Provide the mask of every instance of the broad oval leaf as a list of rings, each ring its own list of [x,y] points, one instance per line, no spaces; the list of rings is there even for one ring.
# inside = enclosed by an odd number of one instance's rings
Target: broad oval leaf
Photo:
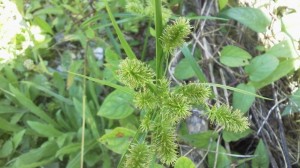
[[[294,58],[298,57],[298,56],[294,48],[291,40],[285,40],[275,45],[266,52],[265,54],[274,56],[280,58],[280,57],[285,58]]]
[[[183,156],[181,157],[177,160],[175,164],[175,168],[194,168],[196,167],[194,163],[188,158]]]
[[[272,73],[272,74],[268,76],[268,77],[263,80],[258,82],[250,81],[251,85],[255,86],[256,89],[259,89],[277,80],[291,72],[297,68],[295,68],[296,60],[294,59],[286,59],[288,60],[281,61],[277,67]]]
[[[258,56],[251,60],[251,63],[247,66],[245,67],[245,71],[249,74],[250,78],[251,81],[258,82],[264,79],[270,75],[277,67],[279,63],[279,61],[277,58],[270,55],[260,55],[262,56]]]
[[[213,151],[217,151],[217,155],[215,152],[209,152],[208,157],[208,167],[210,168],[214,167],[219,168],[228,168],[232,164],[231,161],[230,157],[227,154],[227,152],[225,148],[221,145],[218,146],[219,145],[214,141],[213,141],[209,149]],[[218,147],[218,149],[217,150],[217,145]]]
[[[238,47],[234,46],[227,46],[222,49],[220,59],[221,63],[222,63],[230,67],[235,67],[244,66],[249,64],[249,59],[251,59],[252,58],[250,54],[246,51]]]
[[[299,112],[298,108],[300,105],[300,89],[297,89],[290,97],[288,105],[287,105],[281,115],[283,116],[286,115],[294,113],[299,113],[300,111]]]
[[[117,127],[111,131],[108,131],[98,140],[103,144],[109,149],[116,153],[121,154],[123,154],[127,149],[131,141],[135,134],[135,131],[125,128],[121,127]]]
[[[133,99],[132,95],[125,92],[119,90],[115,90],[107,96],[100,108],[97,114],[97,115],[111,119],[121,119],[125,118],[134,112],[134,109],[131,104]]]
[[[263,168],[268,168],[269,166],[269,159],[267,150],[262,140],[260,140],[258,145],[257,146],[254,154],[255,156],[252,161],[252,167]]]
[[[255,96],[253,95],[246,94],[235,91],[234,90],[233,97],[233,108],[238,109],[243,113],[247,112],[255,100]],[[249,85],[242,83],[236,87],[236,88],[249,92],[255,94],[256,91],[254,86]]]
[[[228,2],[228,0],[218,0],[219,8],[221,10],[227,6]]]
[[[234,133],[236,132],[231,132],[224,130],[222,134],[222,136],[225,142],[228,142],[237,141],[242,138],[246,137],[253,132],[251,129],[248,129],[242,132]]]
[[[261,10],[255,8],[245,7],[234,7],[236,8],[231,8],[221,13],[221,14],[226,16],[232,19],[236,20],[241,23],[248,27],[254,31],[259,32],[265,32],[270,24],[271,23],[270,18],[265,15]]]
[[[175,74],[174,72],[175,77],[181,80],[188,79],[195,76],[195,73],[193,69],[190,65],[189,60],[187,58],[183,58],[177,65],[175,68]]]
[[[179,138],[185,142],[195,147],[200,148],[206,148],[210,145],[211,141],[209,140],[214,139],[216,139],[218,135],[211,131],[205,131],[207,132],[203,132],[195,134],[187,134],[179,135]]]

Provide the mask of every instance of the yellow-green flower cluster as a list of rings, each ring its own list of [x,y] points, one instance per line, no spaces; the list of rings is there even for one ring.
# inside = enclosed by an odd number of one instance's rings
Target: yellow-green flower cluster
[[[145,87],[145,85],[153,82],[154,76],[154,72],[144,63],[136,59],[128,59],[129,58],[126,59],[120,63],[119,68],[118,74],[119,80],[129,87],[133,88],[133,89]]]
[[[125,166],[127,168],[144,168],[149,167],[150,157],[152,157],[152,153],[153,153],[149,146],[145,143],[141,143],[137,144],[132,144],[129,149],[129,154],[126,155],[126,159]]]
[[[191,83],[187,85],[184,85],[180,87],[176,90],[176,93],[185,94],[186,97],[188,97],[191,104],[196,104],[194,105],[201,104],[205,104],[206,99],[210,98],[211,92],[209,88],[202,85],[203,84],[195,83]]]
[[[155,108],[157,103],[157,99],[153,92],[150,91],[150,90],[147,90],[143,91],[139,91],[135,93],[134,98],[134,102],[135,106],[139,108],[140,109],[148,109],[150,110]]]
[[[135,14],[137,14],[149,17],[149,18],[153,18],[154,16],[155,6],[152,0],[128,0],[126,5],[125,7],[126,11]],[[165,7],[162,7],[162,20],[163,24],[166,24],[169,20],[172,14],[172,11],[169,9]]]
[[[155,80],[155,75],[152,69],[151,69],[144,63],[136,59],[125,59],[119,64],[118,77],[122,83],[135,90],[134,99],[134,103],[136,107],[146,112],[146,113],[141,122],[140,130],[144,132],[152,132],[152,146],[155,146],[155,151],[159,156],[161,162],[169,165],[175,163],[177,156],[177,145],[175,142],[176,138],[175,137],[176,124],[190,115],[190,111],[192,107],[192,102],[203,102],[203,101],[208,93],[201,93],[209,91],[201,85],[191,84],[182,86],[177,90],[172,89],[168,80],[164,78]],[[139,160],[134,160],[130,155],[131,160],[128,163]],[[196,101],[197,97],[201,99],[201,101]],[[200,95],[192,95],[196,93]],[[192,99],[189,99],[191,95]]]
[[[188,98],[181,94],[173,93],[175,92],[170,92],[168,96],[163,100],[161,105],[162,107],[164,117],[168,118],[170,120],[175,123],[179,122],[180,120],[184,119],[190,115],[191,114],[189,110],[191,110],[191,106],[188,100]]]
[[[145,8],[145,4],[139,0],[128,0],[125,7],[126,11],[132,13],[137,14],[146,15]]]
[[[215,122],[224,127],[224,129],[229,131],[236,132],[240,132],[245,130],[249,127],[249,123],[247,118],[241,115],[243,114],[238,110],[232,110],[232,108],[226,105],[221,105],[220,107],[214,106],[208,111],[208,118],[213,122]]]
[[[160,120],[157,122],[155,122],[153,130],[152,139],[154,146],[155,144],[157,154],[160,159],[162,163],[169,165],[173,164],[176,161],[177,157],[177,150],[178,146],[175,141],[176,141],[176,139],[175,134],[176,136],[175,128],[167,120],[163,121],[165,120]]]
[[[157,153],[158,157],[162,163],[169,165],[173,164],[177,158],[177,147],[175,133],[176,125],[182,120],[188,117],[191,113],[190,111],[194,105],[201,105],[208,110],[207,114],[211,121],[216,122],[227,130],[236,132],[245,130],[249,126],[246,118],[237,110],[233,111],[230,107],[223,105],[219,107],[213,106],[210,110],[206,104],[206,100],[210,95],[210,89],[201,84],[191,83],[174,88],[170,88],[170,84],[168,80],[164,78],[156,80],[153,70],[144,63],[136,59],[125,59],[120,63],[120,67],[118,74],[120,81],[137,92],[134,95],[134,103],[136,107],[146,112],[141,121],[140,130],[144,133],[151,133],[151,146],[156,149],[152,150]],[[147,152],[145,144],[137,144],[133,146],[132,145],[126,162],[129,167],[134,163],[138,162],[136,167],[145,166],[147,162],[145,160],[136,158],[138,152],[144,157]]]
[[[172,25],[167,25],[163,32],[161,39],[162,46],[165,53],[171,53],[176,49],[181,46],[182,46],[185,41],[185,39],[191,32],[191,27],[188,20],[182,17],[181,17],[174,21]]]

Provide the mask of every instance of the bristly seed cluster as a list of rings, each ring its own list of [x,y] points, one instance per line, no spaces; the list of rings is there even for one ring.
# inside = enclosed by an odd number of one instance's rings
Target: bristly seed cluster
[[[138,15],[145,16],[149,18],[154,18],[154,15],[155,7],[152,1],[153,0],[127,0],[127,4],[126,4],[125,8],[127,12],[132,13]],[[169,20],[172,15],[172,11],[169,9],[165,7],[162,7],[162,21],[164,26]]]
[[[145,112],[142,118],[139,130],[145,134],[151,134],[151,144],[149,145],[145,142],[136,142],[130,146],[129,151],[126,155],[125,168],[135,168],[149,167],[149,161],[155,153],[157,158],[164,164],[169,165],[174,164],[177,159],[176,126],[179,122],[188,117],[193,106],[201,106],[206,108],[208,117],[213,121],[224,127],[224,129],[235,132],[247,129],[249,125],[246,118],[238,111],[233,111],[229,106],[222,106],[218,107],[214,106],[210,109],[206,101],[209,97],[211,92],[209,88],[199,83],[190,83],[185,85],[181,85],[175,88],[171,88],[169,81],[165,78],[157,79],[152,69],[144,63],[136,59],[129,59],[127,58],[120,63],[118,73],[119,81],[135,91],[134,98],[134,105],[139,109]],[[163,50],[166,55],[171,54],[179,47],[183,45],[187,36],[191,33],[191,27],[188,20],[180,17],[171,24],[166,26],[160,38]],[[153,18],[154,4],[149,0],[142,1],[140,0],[129,0],[126,6],[126,10],[131,13],[147,16]],[[162,8],[163,24],[167,23],[172,13],[166,8]]]
[[[171,53],[176,49],[184,44],[185,40],[184,40],[191,32],[191,27],[188,20],[182,17],[181,17],[174,21],[172,25],[167,25],[163,32],[161,39],[163,49],[165,53]]]
[[[232,111],[232,109],[226,106],[217,107],[213,106],[210,110],[206,102],[211,93],[210,89],[199,83],[191,83],[174,88],[170,88],[168,80],[166,78],[155,80],[155,75],[152,69],[150,68],[144,63],[136,59],[125,59],[120,64],[118,75],[119,78],[122,83],[136,91],[134,95],[134,103],[137,108],[147,112],[141,121],[140,130],[147,133],[151,133],[151,145],[154,151],[162,163],[169,165],[173,164],[177,158],[177,149],[178,147],[175,141],[176,139],[176,125],[182,120],[188,117],[193,106],[201,105],[207,109],[208,116],[212,121],[217,123],[222,126],[227,130],[236,132],[238,131],[242,131],[248,128],[247,118],[243,117],[242,114],[237,111]],[[127,155],[127,165],[134,165],[129,162],[137,162],[142,160],[133,158],[135,150],[131,149]],[[146,143],[141,146],[145,146],[138,149],[144,149],[146,145],[150,148]],[[136,165],[144,165],[148,162],[142,162],[144,164],[136,163]]]

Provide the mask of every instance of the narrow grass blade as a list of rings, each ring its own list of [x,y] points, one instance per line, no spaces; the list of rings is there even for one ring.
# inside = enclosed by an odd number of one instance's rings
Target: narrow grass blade
[[[9,87],[11,91],[15,96],[15,97],[21,105],[22,105],[34,114],[39,117],[43,120],[52,125],[55,127],[57,127],[58,126],[56,122],[49,116],[47,115],[48,114],[36,105],[28,98],[16,88],[11,85]]]
[[[107,0],[105,1],[106,9],[107,11],[114,28],[117,34],[122,46],[125,51],[126,55],[131,59],[135,59],[136,57],[136,56],[127,42],[124,37],[119,27],[116,22],[108,4]]]
[[[83,75],[68,71],[68,73],[84,78],[89,79],[87,80],[93,81],[99,84],[109,86],[113,88],[118,89],[124,92],[131,94],[133,94],[133,90],[130,89],[126,87],[112,83],[108,81],[104,80],[102,80],[90,77]]]
[[[209,16],[186,16],[187,19],[192,20],[217,20],[224,21],[228,21],[229,19],[219,17]]]
[[[23,128],[17,125],[13,124],[9,122],[3,118],[0,117],[0,124],[1,122],[0,127],[0,129],[5,131],[9,131],[16,132],[22,130]]]
[[[196,60],[195,60],[187,46],[188,45],[184,45],[181,49],[182,52],[185,57],[186,58],[187,58],[190,64],[196,75],[200,81],[201,82],[207,82],[206,78],[203,72],[202,71],[200,66],[198,65]]]
[[[240,89],[224,85],[212,83],[201,83],[204,85],[208,86],[212,86],[221,88],[226,89],[233,91],[234,91],[244,94],[254,96],[258,98],[264,99],[267,100],[272,100],[274,99],[267,98],[253,93]]]
[[[68,105],[72,105],[72,101],[56,93],[51,90],[47,89],[47,88],[36,84],[29,81],[22,81],[22,83],[24,83],[34,87],[39,90],[46,93],[47,94],[54,97],[55,98],[61,102],[68,104]]]
[[[104,28],[106,33],[108,37],[111,42],[112,45],[117,53],[121,56],[121,51],[120,46],[117,41],[117,39],[115,39],[112,32],[110,27],[106,26],[104,27],[102,28]],[[101,26],[108,25],[107,22],[108,22],[106,18],[103,18],[102,21],[103,25],[102,23]],[[109,24],[111,24],[110,22]],[[100,27],[99,29],[101,29]]]

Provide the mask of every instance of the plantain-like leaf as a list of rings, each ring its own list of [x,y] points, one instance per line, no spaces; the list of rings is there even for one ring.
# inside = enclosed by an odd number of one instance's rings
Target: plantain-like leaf
[[[267,16],[259,9],[247,7],[234,7],[236,8],[231,8],[222,12],[221,15],[228,17],[232,19],[236,20],[241,23],[253,30],[257,32],[265,32],[270,24],[271,22],[270,18]]]
[[[120,127],[114,128],[116,129],[106,131],[106,133],[98,140],[109,149],[119,154],[123,154],[127,149],[131,140],[134,136],[135,135],[135,131],[126,128]]]
[[[188,158],[184,156],[181,157],[176,161],[175,166],[174,168],[196,168],[195,163],[194,165],[193,161]]]
[[[132,106],[133,99],[132,95],[131,95],[119,90],[115,90],[106,97],[99,110],[97,114],[97,115],[111,119],[121,119],[125,118],[134,112],[134,108]]]
[[[239,109],[242,113],[246,113],[249,109],[255,100],[255,96],[251,95],[249,95],[238,92],[235,91],[233,94],[233,108],[235,109]],[[255,90],[256,91],[254,86],[247,84],[240,83],[236,88],[247,91],[248,92],[255,94]]]
[[[245,70],[249,75],[250,80],[256,82],[262,81],[274,72],[277,67],[279,64],[279,60],[275,57],[271,55],[260,55],[262,56],[258,56],[251,60],[251,62],[247,67],[246,65]]]
[[[238,47],[234,46],[227,46],[223,48],[221,52],[220,59],[221,63],[222,63],[230,67],[235,67],[244,66],[249,64],[249,59],[253,58],[252,57],[248,52]]]

